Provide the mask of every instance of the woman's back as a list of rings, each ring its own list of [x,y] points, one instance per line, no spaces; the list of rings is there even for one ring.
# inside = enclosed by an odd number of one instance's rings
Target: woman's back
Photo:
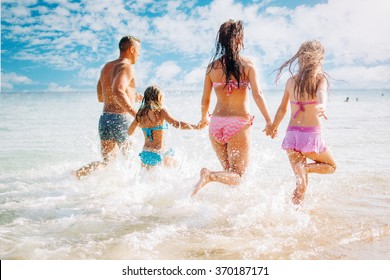
[[[241,75],[240,83],[239,84],[235,78],[231,77],[226,85],[226,76],[224,72],[222,64],[220,60],[216,61],[213,66],[210,70],[208,74],[212,83],[213,83],[213,87],[217,97],[217,101],[216,106],[214,110],[213,115],[220,116],[240,116],[245,117],[249,112],[248,96],[246,92],[249,87],[249,82],[248,78],[244,78],[249,76],[250,62],[248,59],[240,57],[240,61],[242,65],[243,73]]]

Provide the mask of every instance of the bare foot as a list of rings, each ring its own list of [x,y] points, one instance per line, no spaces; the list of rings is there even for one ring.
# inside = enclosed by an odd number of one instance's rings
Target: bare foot
[[[299,163],[297,164],[296,165],[296,170],[295,168],[297,179],[296,188],[294,191],[292,201],[295,205],[300,205],[303,201],[307,185],[307,171],[304,163]]]
[[[200,179],[196,185],[195,185],[193,190],[191,194],[191,197],[194,197],[197,193],[199,191],[209,182],[210,182],[210,179],[211,171],[205,168],[202,168],[200,172]]]
[[[79,170],[73,171],[72,170],[71,175],[75,177],[75,178],[79,180],[86,175],[82,173],[84,173],[82,169],[77,169]]]

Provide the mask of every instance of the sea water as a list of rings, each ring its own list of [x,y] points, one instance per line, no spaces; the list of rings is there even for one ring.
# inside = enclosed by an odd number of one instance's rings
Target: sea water
[[[263,134],[264,120],[251,99],[251,112],[256,116],[251,135],[252,140],[250,162],[242,184],[236,188],[217,183],[209,183],[194,199],[188,196],[199,177],[199,171],[203,166],[213,170],[222,170],[209,142],[207,129],[199,131],[184,131],[169,127],[167,142],[175,151],[178,166],[173,168],[158,167],[149,172],[141,168],[138,156],[143,142],[141,131],[136,132],[133,148],[125,158],[121,153],[111,165],[78,182],[70,173],[91,161],[100,160],[100,148],[97,125],[102,106],[93,92],[72,93],[0,93],[0,259],[390,259],[390,92],[377,90],[365,91],[335,91],[331,94],[328,106],[328,121],[323,121],[324,137],[337,162],[337,171],[330,175],[310,174],[308,191],[303,204],[298,210],[290,203],[295,180],[285,152],[280,147],[288,121],[288,113],[280,127],[279,136],[273,140]],[[165,102],[172,115],[179,120],[197,123],[200,117],[201,91],[167,91]],[[275,114],[281,98],[281,91],[265,92],[271,115]]]

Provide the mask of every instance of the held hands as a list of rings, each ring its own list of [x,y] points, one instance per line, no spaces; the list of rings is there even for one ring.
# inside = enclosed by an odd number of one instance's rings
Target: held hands
[[[327,120],[328,119],[325,113],[326,111],[326,105],[324,104],[318,104],[320,105],[316,105],[315,107],[317,111],[317,116],[319,117],[323,117]]]
[[[202,129],[207,126],[209,125],[209,119],[207,116],[206,118],[202,118],[202,120],[197,124],[195,129]]]
[[[264,133],[265,131],[266,136],[270,136],[273,139],[277,136],[278,132],[277,128],[274,126],[272,122],[267,122],[266,126],[263,131]]]

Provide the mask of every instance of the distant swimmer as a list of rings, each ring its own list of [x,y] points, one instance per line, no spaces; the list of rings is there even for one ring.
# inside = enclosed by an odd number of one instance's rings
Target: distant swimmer
[[[297,53],[280,67],[278,73],[276,80],[280,78],[282,71],[286,66],[290,67],[295,60],[298,60],[299,68],[298,72],[287,80],[283,97],[279,107],[274,118],[271,132],[273,139],[277,134],[277,129],[286,114],[289,103],[291,107],[291,114],[285,137],[282,144],[282,149],[286,150],[291,166],[296,178],[296,187],[293,194],[292,202],[297,205],[303,202],[308,183],[308,173],[330,174],[336,171],[336,164],[333,155],[322,138],[320,117],[327,119],[326,110],[326,104],[328,85],[328,81],[322,67],[324,56],[324,49],[320,42],[315,40],[313,41],[304,42]],[[308,159],[314,161],[311,163],[306,162]]]
[[[103,111],[100,117],[99,124],[99,133],[101,144],[101,152],[103,160],[93,162],[81,168],[74,172],[75,176],[79,179],[90,174],[93,170],[106,166],[110,161],[116,157],[117,150],[123,146],[127,138],[127,131],[131,122],[131,118],[137,114],[134,108],[136,101],[140,101],[143,97],[136,93],[136,86],[133,65],[138,59],[141,47],[140,40],[132,36],[125,36],[120,39],[119,46],[120,55],[118,59],[106,63],[102,69],[97,85],[97,93],[98,101],[104,103]]]
[[[163,107],[163,101],[164,97],[163,92],[160,88],[154,85],[155,86],[150,86],[145,90],[143,100],[134,120],[131,124],[128,130],[128,135],[132,136],[138,127],[141,127],[144,134],[144,144],[143,149],[139,156],[143,167],[150,169],[151,167],[159,165],[168,166],[174,166],[177,161],[173,158],[174,150],[170,147],[166,147],[164,141],[164,131],[168,129],[168,124],[180,129],[200,129],[206,126],[208,123],[194,125],[181,121],[177,120],[171,116],[167,109]]]

